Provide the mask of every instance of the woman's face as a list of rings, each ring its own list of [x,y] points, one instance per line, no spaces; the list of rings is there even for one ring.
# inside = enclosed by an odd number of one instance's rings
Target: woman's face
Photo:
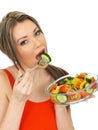
[[[17,23],[13,29],[13,37],[15,42],[16,54],[21,64],[24,69],[33,67],[34,66],[39,63],[41,53],[46,52],[47,49],[45,37],[44,36],[40,29],[38,28],[36,24],[29,20],[24,20],[23,22],[19,23]]]

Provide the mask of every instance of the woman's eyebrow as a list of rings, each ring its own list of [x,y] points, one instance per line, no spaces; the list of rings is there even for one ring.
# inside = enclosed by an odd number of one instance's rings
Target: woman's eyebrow
[[[36,26],[33,31],[33,32],[37,32],[35,31],[39,28]]]
[[[18,39],[17,38],[17,43],[22,39],[27,38],[27,36],[24,36],[22,37]]]
[[[19,41],[20,40],[28,37],[26,36],[24,36],[22,37],[18,39],[17,40],[17,44]],[[36,30],[39,28],[36,26],[33,31],[33,33],[37,31]]]

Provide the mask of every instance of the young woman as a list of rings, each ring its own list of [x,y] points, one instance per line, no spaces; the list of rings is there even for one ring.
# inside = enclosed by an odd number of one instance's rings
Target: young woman
[[[40,56],[43,52],[47,53],[47,46],[46,42],[45,37],[37,21],[32,17],[22,12],[15,11],[13,12],[9,12],[2,20],[0,24],[0,50],[10,58],[13,62],[13,66],[10,66],[7,68],[0,70],[0,130],[74,130],[70,112],[70,108],[69,106],[67,107],[53,103],[50,99],[49,95],[45,93],[45,88],[52,82],[56,79],[64,75],[68,74],[67,72],[60,68],[49,64],[50,65],[46,65],[43,67],[38,67],[31,73],[28,72],[29,69],[37,65],[41,59]],[[22,80],[18,82],[18,78],[23,74],[24,75]]]

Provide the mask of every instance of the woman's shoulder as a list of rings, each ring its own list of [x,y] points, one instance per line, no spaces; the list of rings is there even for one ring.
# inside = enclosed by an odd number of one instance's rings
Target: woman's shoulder
[[[6,75],[4,71],[2,70],[4,69],[0,69],[0,81],[5,81],[6,77]]]
[[[6,73],[4,72],[6,71],[11,72],[9,71],[10,67],[6,67],[8,68],[4,68],[0,69],[0,80],[4,81],[3,80],[5,81],[7,77]]]
[[[0,71],[0,94],[1,92],[0,96],[3,92],[3,94],[7,92],[8,90],[8,80],[6,75],[2,69]]]
[[[9,78],[7,74],[7,70],[10,74],[9,70],[9,67],[7,68],[0,69],[0,89],[4,90],[8,90],[7,91],[11,89],[11,84],[10,86]]]
[[[13,77],[15,79],[17,75],[17,71],[18,72],[15,66],[9,66],[9,67],[1,69],[0,71],[2,76],[5,75],[9,76],[7,75],[9,75]]]

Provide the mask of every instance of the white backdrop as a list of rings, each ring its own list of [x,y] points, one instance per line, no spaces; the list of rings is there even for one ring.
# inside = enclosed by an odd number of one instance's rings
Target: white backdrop
[[[10,11],[16,10],[25,12],[31,15],[36,18],[39,22],[46,36],[48,47],[49,54],[51,55],[52,59],[52,64],[62,67],[68,71],[69,73],[86,72],[97,73],[98,75],[98,63],[97,58],[98,54],[97,50],[98,38],[98,4],[97,0],[35,0],[26,0],[28,1],[22,0],[3,0],[0,4],[0,21],[4,15]],[[72,115],[75,128],[75,130],[98,130],[97,120],[96,119],[98,115],[98,92],[95,93],[96,97],[97,98],[90,99],[89,102],[84,102],[77,104],[71,106],[72,111]],[[8,66],[12,64],[10,60],[1,52],[0,53],[0,69],[1,69]]]

